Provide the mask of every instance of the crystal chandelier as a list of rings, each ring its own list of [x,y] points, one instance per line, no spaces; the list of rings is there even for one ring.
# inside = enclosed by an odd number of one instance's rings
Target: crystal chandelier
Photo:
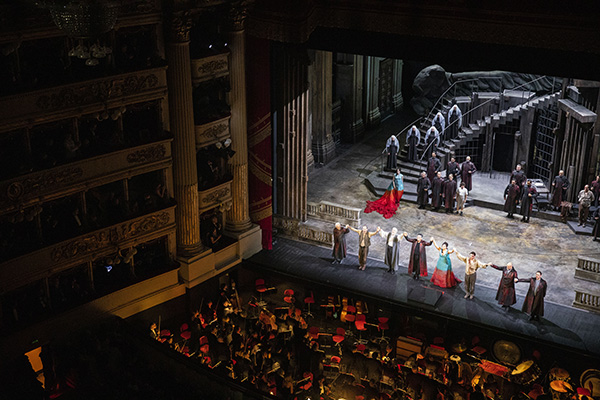
[[[42,0],[38,5],[49,10],[52,19],[56,26],[67,34],[70,38],[78,40],[78,44],[69,51],[69,56],[84,59],[87,66],[94,66],[99,64],[99,60],[112,52],[109,46],[104,46],[98,41],[93,40],[113,29],[116,22],[121,3],[116,1],[92,0]]]
[[[114,1],[92,0],[46,0],[39,3],[40,6],[48,9],[51,15],[53,22],[70,37],[83,39],[94,38],[111,30],[114,26],[116,22],[120,6],[118,2]]]

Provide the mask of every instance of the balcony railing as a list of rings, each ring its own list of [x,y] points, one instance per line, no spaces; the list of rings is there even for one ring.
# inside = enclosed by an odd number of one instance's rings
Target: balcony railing
[[[74,83],[42,90],[2,97],[0,99],[0,120],[4,122],[0,127],[0,133],[9,131],[40,123],[50,122],[71,117],[81,113],[84,106],[86,113],[102,112],[107,109],[138,102],[152,100],[164,97],[167,92],[166,67],[155,68]]]
[[[21,207],[27,207],[42,201],[49,201],[59,197],[63,197],[87,189],[105,184],[118,179],[145,172],[169,167],[171,163],[171,139],[166,139],[161,141],[121,150],[75,162],[62,166],[25,175],[8,181],[0,182],[0,214],[17,210]]]
[[[196,147],[197,150],[224,140],[230,137],[230,116],[201,125],[195,125]]]
[[[358,228],[361,222],[360,215],[362,209],[349,207],[338,204],[323,201],[319,203],[309,202],[307,204],[307,212],[308,216],[314,218],[330,222],[339,222],[343,225],[348,224],[354,228]]]
[[[192,80],[194,84],[228,75],[229,74],[228,61],[229,51],[211,56],[198,59],[192,59],[191,65],[192,71]]]
[[[600,313],[600,295],[583,292],[576,290],[575,293],[575,300],[573,303],[573,307],[579,308],[594,312]]]
[[[170,234],[175,231],[175,205],[167,208],[138,217],[86,234],[67,240],[0,264],[0,293],[13,290],[74,266],[113,254],[120,249],[127,248]]]
[[[575,271],[575,278],[596,282],[600,283],[600,260],[594,259],[589,258],[579,257],[577,267]]]
[[[199,208],[200,214],[216,207],[223,206],[226,208],[228,204],[232,202],[231,189],[232,182],[231,180],[216,186],[199,192]]]
[[[318,243],[327,246],[333,245],[333,235],[331,231],[324,231],[320,228],[303,223],[298,220],[280,216],[275,216],[273,219],[273,226],[278,229],[278,233],[287,236],[301,240]]]

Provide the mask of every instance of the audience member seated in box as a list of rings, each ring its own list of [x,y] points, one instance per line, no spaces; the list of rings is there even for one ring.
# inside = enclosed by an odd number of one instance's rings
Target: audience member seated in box
[[[211,218],[211,222],[208,226],[208,232],[206,236],[206,245],[215,251],[223,247],[222,232],[222,226],[217,216],[213,215]]]

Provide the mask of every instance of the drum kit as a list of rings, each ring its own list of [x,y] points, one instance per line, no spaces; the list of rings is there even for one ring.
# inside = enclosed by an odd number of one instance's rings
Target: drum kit
[[[530,384],[536,381],[541,375],[541,371],[538,365],[532,360],[528,360],[519,364],[511,373],[511,381],[518,384],[525,386]]]

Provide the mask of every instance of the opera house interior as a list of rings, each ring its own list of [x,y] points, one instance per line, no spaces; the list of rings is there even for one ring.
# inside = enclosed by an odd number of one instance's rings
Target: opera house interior
[[[0,399],[223,399],[600,400],[600,122],[600,13],[594,1],[550,2],[443,0],[5,0],[0,7]],[[454,213],[455,182],[448,196],[421,194],[435,149],[440,162],[440,185],[449,183],[450,161],[473,166],[462,208]],[[535,199],[515,203],[523,219],[505,215],[511,180],[521,170],[534,187]],[[392,186],[399,195],[389,216],[370,212],[370,201],[388,196]],[[471,251],[481,260],[476,282],[469,288],[462,270]],[[451,285],[433,282],[443,259],[457,277]],[[413,238],[419,234],[428,248],[415,256]],[[392,243],[400,256],[390,266]],[[411,126],[421,133],[415,142],[410,139]],[[399,142],[390,154],[389,138]],[[505,287],[516,300],[507,303]]]

